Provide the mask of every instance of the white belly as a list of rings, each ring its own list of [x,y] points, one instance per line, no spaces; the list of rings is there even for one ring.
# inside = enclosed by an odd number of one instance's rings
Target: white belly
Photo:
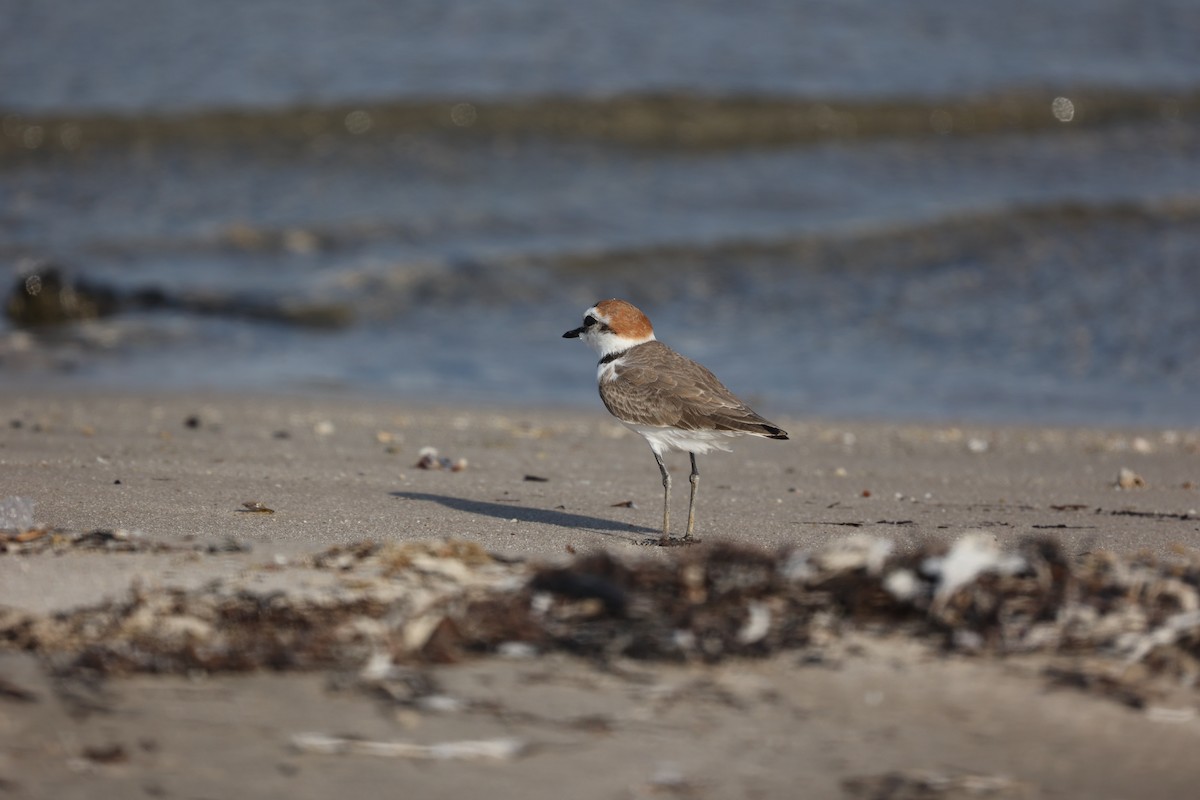
[[[701,454],[714,450],[730,451],[727,439],[740,435],[740,432],[707,430],[689,431],[669,427],[651,426],[633,423],[622,423],[645,438],[654,452],[660,455],[672,449]]]

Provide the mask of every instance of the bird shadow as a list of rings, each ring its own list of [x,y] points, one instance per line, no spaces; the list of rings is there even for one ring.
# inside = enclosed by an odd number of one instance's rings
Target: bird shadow
[[[507,503],[483,501],[423,492],[393,491],[390,496],[404,499],[434,502],[448,508],[466,513],[493,517],[499,519],[551,525],[569,528],[590,529],[608,536],[618,533],[659,535],[660,531],[639,525],[558,510],[544,509]]]

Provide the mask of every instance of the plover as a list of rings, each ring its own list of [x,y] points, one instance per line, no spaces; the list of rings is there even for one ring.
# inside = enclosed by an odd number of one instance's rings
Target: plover
[[[787,433],[752,410],[717,379],[711,371],[658,341],[648,317],[631,303],[618,299],[607,299],[586,310],[582,326],[564,333],[563,338],[580,338],[599,353],[598,372],[599,393],[604,404],[613,416],[646,439],[660,468],[664,490],[662,545],[670,542],[670,501],[671,479],[662,456],[671,449],[688,451],[691,463],[689,511],[684,541],[692,539],[697,486],[700,479],[695,456],[715,449],[729,451],[726,439],[743,434],[786,441]]]

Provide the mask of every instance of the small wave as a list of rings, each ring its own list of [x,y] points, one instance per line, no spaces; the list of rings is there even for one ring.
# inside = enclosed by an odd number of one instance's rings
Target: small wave
[[[168,145],[199,146],[259,145],[274,149],[308,145],[335,137],[391,137],[408,134],[452,133],[488,136],[536,136],[591,139],[629,145],[677,148],[729,148],[770,146],[862,138],[973,135],[1020,131],[1065,130],[1124,122],[1181,121],[1200,119],[1200,91],[1136,92],[1119,89],[1085,88],[1074,90],[1018,90],[946,99],[823,100],[772,96],[710,96],[676,93],[634,94],[600,98],[548,97],[505,100],[435,99],[415,101],[256,109],[252,108],[137,116],[106,114],[54,116],[0,112],[0,159],[12,161],[34,153],[73,152],[95,148]]]
[[[1181,197],[1154,203],[1081,204],[1063,203],[1021,206],[962,214],[909,224],[821,234],[699,242],[666,243],[473,257],[336,270],[325,273],[321,292],[349,296],[360,320],[388,319],[405,309],[440,307],[458,308],[477,303],[509,304],[515,307],[562,302],[565,294],[592,302],[602,295],[623,294],[655,303],[672,302],[691,292],[698,300],[718,293],[738,297],[750,290],[770,292],[772,302],[789,303],[805,290],[794,278],[805,272],[861,272],[864,278],[982,257],[1064,232],[1124,228],[1134,231],[1189,230],[1200,226],[1200,197]],[[333,257],[339,248],[361,246],[364,235],[383,241],[389,234],[389,225],[317,230],[314,235]],[[288,235],[265,231],[258,240],[286,249]],[[686,281],[663,281],[662,275],[687,275]]]
[[[1073,232],[1126,230],[1131,236],[1154,236],[1166,230],[1200,230],[1200,197],[1182,197],[1150,204],[1130,203],[1101,204],[1059,203],[968,213],[908,224],[822,234],[577,249],[355,266],[330,267],[286,292],[249,291],[243,286],[197,288],[170,284],[132,285],[100,283],[90,278],[72,278],[72,291],[104,299],[105,315],[153,311],[242,319],[316,330],[335,330],[358,324],[391,320],[408,311],[496,304],[518,308],[566,302],[589,302],[614,293],[638,298],[647,303],[704,302],[715,296],[773,306],[800,303],[808,291],[797,277],[806,274],[815,279],[835,273],[861,282],[968,261],[990,262],[1000,254]],[[289,251],[297,239],[321,248],[326,258],[336,263],[339,251],[403,234],[403,228],[381,223],[332,228],[278,231],[240,226],[224,235],[208,238],[98,244],[92,252],[136,258],[152,252],[158,257],[219,252],[223,258],[257,257],[265,250]],[[662,275],[687,276],[683,281],[663,281]]]
[[[1017,228],[1126,222],[1146,224],[1200,222],[1200,194],[1144,202],[1088,203],[1074,202],[1016,205],[1001,209],[953,214],[930,220],[872,228],[771,238],[740,238],[712,241],[575,249],[467,259],[479,267],[548,268],[560,273],[581,273],[627,269],[637,273],[652,265],[710,260],[733,261],[742,258],[798,258],[803,261],[820,260],[821,254],[837,251],[839,264],[870,263],[869,253],[878,250],[894,251],[905,241],[942,242],[944,246],[977,248]],[[306,254],[317,252],[332,256],[343,250],[409,237],[412,231],[404,221],[366,220],[334,225],[288,226],[283,229],[238,222],[214,233],[193,238],[128,239],[91,242],[88,251],[108,257],[138,257],[150,254],[169,255]],[[31,256],[26,245],[0,245],[0,254],[13,260]],[[448,270],[453,264],[432,259],[420,269],[435,272]],[[406,265],[403,270],[410,272],[416,265]]]

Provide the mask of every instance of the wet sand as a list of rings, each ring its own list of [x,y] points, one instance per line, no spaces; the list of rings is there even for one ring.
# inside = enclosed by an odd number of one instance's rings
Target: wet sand
[[[998,659],[940,655],[927,645],[875,632],[843,647],[838,658],[812,665],[791,652],[709,666],[620,660],[605,667],[564,655],[483,659],[417,670],[447,703],[390,703],[324,673],[119,678],[94,686],[53,680],[31,655],[1,651],[0,786],[16,796],[324,796],[408,786],[423,795],[572,796],[586,797],[775,795],[913,797],[923,781],[941,796],[1053,797],[1184,797],[1198,773],[1189,759],[1200,739],[1194,695],[1150,713],[1096,695],[1049,689],[1037,657]],[[158,553],[75,549],[0,553],[0,608],[46,615],[124,595],[132,584],[194,588],[352,542],[461,538],[507,558],[558,562],[599,548],[630,559],[671,559],[678,551],[645,546],[657,536],[662,500],[657,468],[646,444],[611,421],[603,411],[444,410],[334,397],[181,396],[132,394],[73,396],[0,393],[0,496],[33,498],[35,523],[66,531],[119,530],[123,539],[161,543]],[[1101,549],[1162,555],[1200,543],[1200,432],[919,426],[781,419],[791,442],[739,441],[733,453],[702,457],[697,534],[767,548],[815,549],[857,533],[893,539],[902,552],[981,528],[1006,547],[1031,534],[1052,537],[1071,555]],[[496,763],[321,754],[295,745],[304,732],[416,744],[517,737],[527,749]],[[462,471],[418,469],[422,447],[467,464]],[[1145,485],[1124,490],[1114,486],[1121,467],[1137,473]],[[675,520],[684,520],[687,490],[676,490]],[[686,458],[669,463],[686,488]],[[262,503],[275,513],[249,513],[247,501]]]

